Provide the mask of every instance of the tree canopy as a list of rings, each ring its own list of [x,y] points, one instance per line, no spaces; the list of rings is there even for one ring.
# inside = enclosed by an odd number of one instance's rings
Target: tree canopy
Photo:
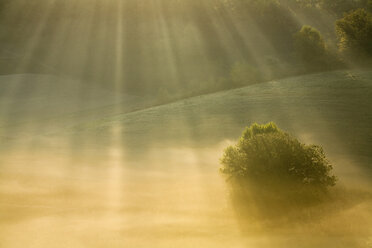
[[[318,69],[320,67],[324,66],[327,62],[327,52],[325,43],[323,38],[318,30],[310,26],[304,25],[294,36],[294,48],[296,57],[306,65],[306,66]]]
[[[222,166],[221,170],[223,174],[227,175],[229,179],[242,184],[248,183],[262,187],[268,187],[268,189],[278,189],[278,187],[296,191],[309,189],[313,190],[326,191],[327,188],[335,185],[336,177],[331,174],[332,166],[326,157],[322,147],[315,145],[307,145],[302,143],[295,138],[280,129],[272,122],[262,125],[254,124],[246,128],[237,144],[232,146],[227,147],[221,159]]]
[[[372,56],[372,14],[368,12],[364,9],[358,9],[348,13],[342,18],[336,22],[336,32],[338,36],[339,40],[339,46],[340,50],[347,52],[351,52],[359,56],[363,55],[366,56]]]

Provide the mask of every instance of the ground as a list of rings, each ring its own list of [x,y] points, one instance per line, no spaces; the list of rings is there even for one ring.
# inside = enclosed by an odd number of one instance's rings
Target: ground
[[[234,247],[282,248],[287,247],[326,247],[369,248],[372,244],[371,160],[372,138],[372,71],[336,71],[284,79],[182,100],[173,103],[152,107],[152,101],[143,97],[120,94],[88,86],[70,79],[44,75],[12,75],[0,77],[0,246],[5,248],[36,247]],[[251,218],[240,216],[233,206],[225,180],[218,170],[223,148],[235,141],[246,126],[254,122],[264,123],[272,121],[304,142],[322,145],[335,168],[339,181],[337,192],[342,192],[343,198],[329,207],[321,217],[289,225],[284,214],[276,221],[268,219],[253,210]]]

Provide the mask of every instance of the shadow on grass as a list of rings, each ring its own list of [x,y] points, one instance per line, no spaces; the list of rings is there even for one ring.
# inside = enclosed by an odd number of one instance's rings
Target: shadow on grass
[[[230,182],[231,189],[230,194],[235,213],[242,230],[248,232],[255,228],[255,224],[266,230],[270,229],[274,230],[278,230],[289,227],[294,228],[300,226],[304,228],[316,225],[325,222],[329,219],[333,221],[338,218],[341,225],[344,224],[348,225],[351,223],[342,223],[348,220],[340,216],[359,205],[365,203],[372,204],[372,192],[367,189],[352,189],[340,186],[322,192],[315,189],[308,189],[302,190],[284,185],[272,187],[272,186],[245,184],[238,184]]]

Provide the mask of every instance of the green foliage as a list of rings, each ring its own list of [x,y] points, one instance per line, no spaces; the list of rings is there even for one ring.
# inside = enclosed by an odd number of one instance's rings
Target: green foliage
[[[358,56],[372,56],[372,14],[368,12],[364,9],[358,9],[344,15],[344,17],[340,19],[336,22],[336,32],[339,39],[339,49],[347,54],[352,54]]]
[[[335,176],[331,175],[332,166],[326,158],[322,148],[316,145],[305,145],[287,133],[279,129],[273,122],[264,125],[254,124],[246,128],[239,141],[236,145],[227,147],[221,159],[222,166],[221,171],[234,181],[243,184],[248,183],[262,187],[269,187],[269,190],[277,189],[283,187],[287,190],[292,190],[296,191],[309,189],[323,192],[329,187],[335,185],[336,180]]]
[[[230,78],[234,86],[238,87],[256,83],[260,81],[261,77],[259,72],[256,67],[244,62],[236,62],[232,67],[230,73]]]
[[[327,52],[326,45],[323,38],[318,30],[310,26],[303,26],[299,32],[294,35],[294,49],[296,58],[304,64],[311,69],[319,69],[323,68],[327,63]]]

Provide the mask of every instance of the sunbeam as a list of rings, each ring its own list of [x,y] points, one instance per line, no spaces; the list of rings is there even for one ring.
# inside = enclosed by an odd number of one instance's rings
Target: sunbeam
[[[372,15],[369,1],[346,0],[107,0],[0,0],[0,248],[160,247],[309,248],[370,248],[372,243],[372,187],[371,183],[372,115],[371,27]]]

